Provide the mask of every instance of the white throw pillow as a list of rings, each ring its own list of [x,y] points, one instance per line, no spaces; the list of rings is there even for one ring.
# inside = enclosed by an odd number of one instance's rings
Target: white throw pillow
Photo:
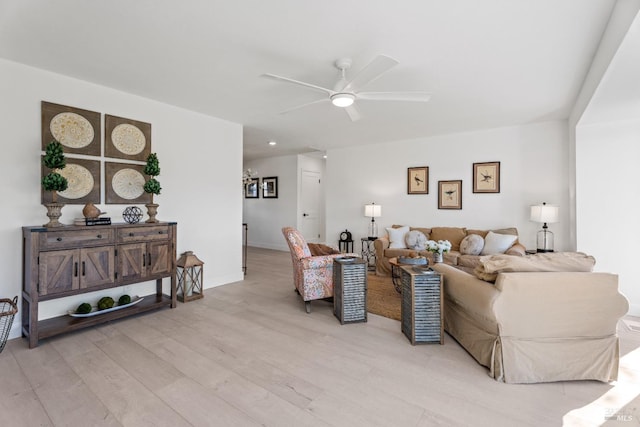
[[[405,226],[398,228],[386,228],[389,237],[390,243],[389,248],[394,249],[406,249],[405,240],[405,236],[410,230],[409,226]]]
[[[499,234],[491,231],[485,236],[484,242],[484,246],[480,255],[502,254],[512,246],[517,239],[516,235]]]
[[[484,247],[484,240],[481,235],[473,234],[469,234],[464,238],[460,244],[460,253],[463,255],[480,255]]]
[[[406,246],[411,249],[420,251],[426,249],[426,245],[427,239],[425,235],[420,231],[416,230],[412,230],[406,234],[405,239]]]

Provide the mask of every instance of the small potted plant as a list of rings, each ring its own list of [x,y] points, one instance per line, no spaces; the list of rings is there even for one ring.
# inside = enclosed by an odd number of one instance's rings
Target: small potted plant
[[[153,195],[159,195],[161,191],[161,187],[159,181],[154,177],[159,176],[160,172],[159,161],[156,153],[150,153],[147,159],[147,162],[143,171],[144,174],[151,177],[145,182],[143,188],[145,192],[151,195],[151,202],[145,205],[147,207],[149,218],[145,221],[148,223],[155,223],[159,221],[156,219],[158,204],[154,204]]]
[[[61,210],[64,204],[57,202],[58,191],[63,191],[68,188],[68,180],[57,171],[66,168],[66,159],[64,155],[63,146],[58,141],[52,140],[45,148],[45,154],[42,160],[44,166],[51,170],[50,172],[42,178],[42,186],[45,191],[51,191],[51,202],[43,204],[47,207],[47,215],[50,220],[44,227],[57,227],[62,225],[58,220],[61,215]]]

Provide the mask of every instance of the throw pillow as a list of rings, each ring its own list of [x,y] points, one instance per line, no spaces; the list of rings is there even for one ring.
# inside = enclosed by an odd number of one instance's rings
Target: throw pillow
[[[481,255],[502,254],[512,246],[517,239],[517,236],[513,235],[500,234],[490,231],[485,238],[484,247],[481,252]]]
[[[408,248],[420,251],[426,249],[426,244],[427,238],[423,232],[415,230],[413,230],[406,234],[405,241],[406,245]]]
[[[485,244],[484,240],[480,235],[476,234],[470,234],[464,238],[460,244],[460,253],[464,255],[480,255],[483,249]]]
[[[307,243],[312,256],[322,256],[335,254],[339,254],[341,252],[336,249],[324,244],[314,243]]]
[[[404,226],[397,228],[386,228],[389,238],[390,243],[389,248],[394,249],[406,249],[405,240],[405,236],[409,231],[409,226]]]

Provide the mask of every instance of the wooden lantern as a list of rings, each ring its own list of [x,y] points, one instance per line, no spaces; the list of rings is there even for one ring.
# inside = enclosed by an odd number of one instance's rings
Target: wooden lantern
[[[186,302],[198,299],[203,298],[203,267],[204,263],[194,255],[192,251],[187,251],[181,255],[176,264],[177,266],[176,272],[177,276],[177,297],[182,302]]]

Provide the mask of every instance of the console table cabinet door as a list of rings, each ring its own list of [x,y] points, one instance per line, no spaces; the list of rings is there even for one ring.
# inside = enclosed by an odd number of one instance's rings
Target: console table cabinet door
[[[143,280],[147,275],[147,267],[146,269],[147,257],[147,243],[131,243],[133,244],[118,245],[118,271],[120,276],[119,279],[125,281]]]
[[[39,276],[38,293],[42,296],[71,291],[79,289],[79,250],[61,250],[57,251],[41,252],[39,256]]]
[[[100,286],[115,283],[115,250],[113,246],[88,248],[81,250],[80,274],[80,288],[89,288],[95,286]]]
[[[169,242],[152,242],[148,244],[148,258],[147,266],[151,275],[156,276],[160,275],[165,276],[172,270],[172,258],[171,256],[172,252]]]

